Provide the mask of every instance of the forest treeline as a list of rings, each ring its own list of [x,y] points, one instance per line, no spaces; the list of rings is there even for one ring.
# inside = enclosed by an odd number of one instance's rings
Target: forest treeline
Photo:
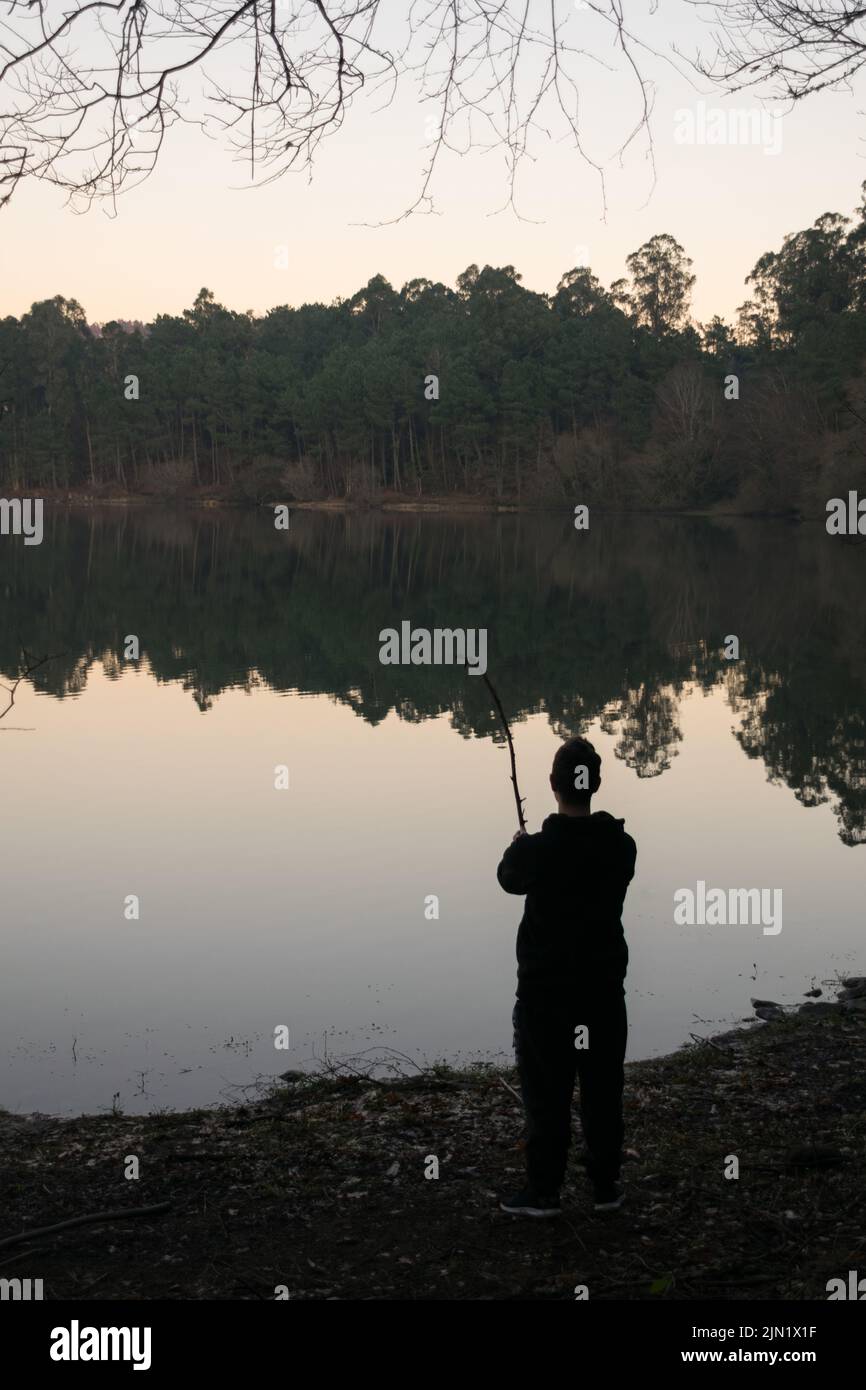
[[[149,325],[118,322],[90,325],[79,303],[57,296],[0,322],[0,485],[6,492],[43,490],[214,496],[251,501],[337,499],[371,503],[384,494],[418,498],[454,495],[542,505],[574,500],[618,507],[702,506],[731,501],[744,510],[821,513],[827,497],[866,483],[866,186],[852,218],[829,212],[761,257],[746,280],[751,292],[732,326],[718,316],[702,326],[691,319],[692,262],[672,235],[656,235],[626,259],[627,276],[605,289],[587,266],[568,270],[551,296],[526,290],[515,267],[469,266],[453,288],[419,278],[396,290],[379,274],[349,300],[272,309],[262,316],[227,309],[205,288],[180,316],[160,315]]]

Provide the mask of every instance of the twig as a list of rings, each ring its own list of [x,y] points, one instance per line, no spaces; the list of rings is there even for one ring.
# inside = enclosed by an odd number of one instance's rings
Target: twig
[[[866,425],[866,419],[856,411],[846,402],[843,406],[843,408],[848,410],[852,415],[862,423]]]
[[[778,1278],[778,1273],[773,1275],[751,1276],[734,1280],[712,1281],[704,1280],[696,1275],[697,1282],[701,1283],[708,1288],[742,1287],[746,1286],[761,1285],[773,1282]]]
[[[101,1282],[108,1277],[108,1270],[98,1276],[87,1284],[81,1288],[76,1290],[78,1297],[82,1296]]]
[[[734,1055],[733,1049],[724,1047],[716,1043],[712,1039],[702,1037],[692,1032],[688,1035],[699,1045],[708,1045],[729,1058]]]
[[[31,656],[27,649],[21,643],[21,650],[24,660],[28,663],[20,673],[11,687],[4,685],[0,686],[9,696],[9,703],[0,713],[0,720],[14,707],[16,693],[19,686],[24,680],[40,667],[49,661],[56,659],[57,654],[48,654],[34,661],[31,660]]]
[[[23,1241],[90,1223],[105,1223],[139,1216],[152,1215],[166,1211],[172,1204],[167,1201],[148,1206],[113,1210],[73,1218],[48,1226],[37,1228],[0,1240],[0,1249]]]
[[[500,1076],[497,1079],[503,1087],[511,1093],[518,1101],[522,1103],[522,1099],[519,1093],[508,1083]]]
[[[3,1258],[3,1267],[5,1268],[14,1263],[20,1260],[31,1257],[35,1254],[41,1253],[42,1247],[34,1247],[33,1249],[29,1249],[19,1253],[9,1258]]]
[[[516,774],[516,762],[513,742],[510,728],[497,692],[485,673],[483,678],[489,690],[496,707],[506,735],[511,763],[511,777],[517,809],[520,830],[525,831],[526,823],[523,811],[524,799],[520,797]]]

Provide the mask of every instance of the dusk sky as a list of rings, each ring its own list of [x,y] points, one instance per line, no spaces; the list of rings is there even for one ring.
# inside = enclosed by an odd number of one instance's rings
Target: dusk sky
[[[716,312],[730,319],[748,293],[743,281],[759,256],[828,210],[850,214],[859,202],[866,120],[857,92],[819,94],[774,122],[769,115],[758,143],[681,143],[684,109],[699,123],[715,111],[760,113],[761,105],[753,92],[726,96],[688,70],[686,57],[663,58],[644,51],[643,72],[656,91],[651,124],[656,170],[654,185],[646,138],[638,133],[620,162],[616,152],[639,121],[639,89],[614,44],[613,30],[591,11],[576,8],[568,20],[571,43],[585,46],[586,56],[573,59],[583,102],[582,132],[588,154],[604,167],[608,207],[605,215],[598,173],[575,151],[562,124],[538,131],[518,184],[518,216],[507,207],[507,173],[501,149],[444,156],[433,189],[437,215],[416,215],[390,226],[357,225],[397,218],[416,198],[437,108],[406,79],[390,106],[382,107],[387,93],[368,91],[351,109],[342,129],[320,146],[311,181],[303,174],[290,175],[267,187],[251,188],[249,167],[230,154],[219,134],[179,125],[169,132],[161,162],[152,176],[118,201],[115,216],[104,202],[79,215],[66,207],[62,192],[43,183],[21,186],[3,216],[3,258],[7,268],[0,312],[19,315],[36,300],[59,294],[81,301],[91,322],[181,312],[204,284],[231,308],[264,312],[274,305],[349,296],[379,272],[397,286],[418,275],[452,284],[468,263],[513,264],[532,290],[551,292],[565,269],[587,262],[605,286],[625,274],[625,257],[655,233],[668,232],[682,243],[697,275],[692,315],[704,323]],[[690,5],[668,3],[652,16],[643,2],[629,21],[658,52],[710,50],[709,30]],[[234,47],[209,71],[223,75],[247,57]],[[183,92],[196,112],[197,78]],[[288,268],[277,269],[278,247],[287,247]]]

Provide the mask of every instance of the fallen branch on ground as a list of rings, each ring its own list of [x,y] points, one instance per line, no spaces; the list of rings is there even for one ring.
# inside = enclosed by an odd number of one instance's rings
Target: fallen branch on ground
[[[73,1218],[51,1225],[32,1229],[0,1240],[0,1249],[36,1237],[50,1234],[86,1224],[104,1223],[136,1217],[161,1213],[170,1209],[171,1203],[167,1201],[149,1206],[111,1210]]]

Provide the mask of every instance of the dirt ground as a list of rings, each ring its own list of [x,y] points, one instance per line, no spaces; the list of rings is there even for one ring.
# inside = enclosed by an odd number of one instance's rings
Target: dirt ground
[[[616,1214],[595,1215],[580,1159],[579,1119],[561,1219],[546,1221],[518,1220],[499,1211],[496,1199],[522,1185],[522,1114],[513,1073],[486,1068],[457,1072],[443,1068],[399,1080],[293,1075],[253,1105],[135,1118],[116,1115],[62,1119],[0,1115],[0,1278],[43,1278],[45,1299],[573,1299],[580,1284],[592,1299],[827,1299],[826,1280],[866,1266],[866,1208],[863,1161],[866,1126],[866,1011],[825,1005],[626,1068],[626,1205]],[[162,1204],[167,1209],[40,1234],[36,1229],[88,1215]],[[139,1178],[126,1179],[130,1155],[139,1159]],[[725,1178],[731,1155],[739,1160],[739,1178]]]

